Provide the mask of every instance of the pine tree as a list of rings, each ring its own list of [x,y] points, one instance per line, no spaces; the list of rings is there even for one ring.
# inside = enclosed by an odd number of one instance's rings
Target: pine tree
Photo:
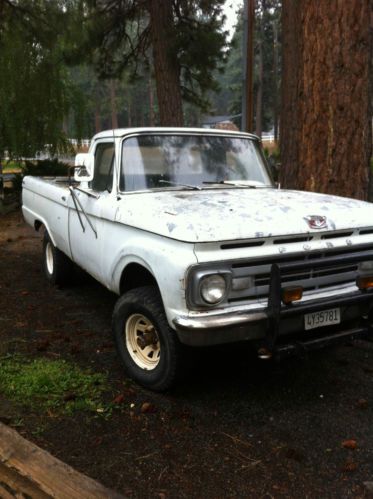
[[[182,100],[192,102],[202,108],[207,106],[206,94],[209,90],[217,88],[213,75],[216,69],[224,59],[224,51],[226,34],[222,29],[224,18],[222,14],[223,0],[124,0],[120,2],[112,0],[94,2],[92,6],[89,29],[90,36],[83,50],[94,49],[92,59],[101,76],[114,77],[130,67],[135,75],[140,64],[148,64],[153,68],[161,125],[182,126],[184,121],[182,105]]]

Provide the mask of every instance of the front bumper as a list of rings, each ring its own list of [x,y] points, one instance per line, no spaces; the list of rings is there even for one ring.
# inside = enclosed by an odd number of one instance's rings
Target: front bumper
[[[293,304],[287,306],[282,304],[281,297],[281,273],[288,270],[303,270],[315,264],[314,259],[309,262],[276,264],[272,264],[269,293],[267,306],[263,309],[246,311],[210,314],[195,316],[178,317],[173,322],[179,338],[182,343],[194,346],[210,345],[242,341],[256,340],[262,349],[268,351],[270,356],[277,355],[282,356],[300,349],[305,350],[320,347],[349,338],[364,337],[370,334],[370,324],[373,320],[373,291],[363,291],[357,290],[346,294],[324,293],[324,297]],[[341,310],[341,323],[337,326],[329,326],[305,332],[304,327],[304,314],[330,309],[338,306]],[[358,252],[351,256],[343,256],[343,263],[354,263],[373,259],[373,251],[369,254],[360,255]],[[325,267],[341,262],[342,256],[335,256],[321,259],[317,264]]]

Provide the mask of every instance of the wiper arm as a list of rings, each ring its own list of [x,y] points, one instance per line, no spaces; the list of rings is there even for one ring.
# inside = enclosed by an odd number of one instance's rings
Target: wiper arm
[[[216,184],[221,185],[226,185],[234,187],[243,187],[253,189],[257,188],[258,186],[250,184],[243,184],[227,181],[222,180],[218,181],[204,181],[201,183],[208,185],[212,185]]]
[[[188,188],[194,190],[202,190],[201,187],[194,185],[185,184],[169,181],[164,180],[160,180],[159,183],[169,184],[170,185],[183,187]]]

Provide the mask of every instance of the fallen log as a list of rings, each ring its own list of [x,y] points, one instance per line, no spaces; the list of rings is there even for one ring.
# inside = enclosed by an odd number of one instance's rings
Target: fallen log
[[[32,443],[25,439],[14,430],[0,422],[0,497],[5,499],[17,497],[21,498],[44,499],[54,498],[59,499],[124,499],[122,495],[108,489],[98,482],[82,474]]]

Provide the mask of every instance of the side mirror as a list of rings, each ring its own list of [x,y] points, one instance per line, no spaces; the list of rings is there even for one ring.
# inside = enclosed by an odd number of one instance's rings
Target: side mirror
[[[87,182],[92,181],[93,177],[94,155],[90,153],[80,153],[76,155],[75,159],[74,180],[78,182]]]

